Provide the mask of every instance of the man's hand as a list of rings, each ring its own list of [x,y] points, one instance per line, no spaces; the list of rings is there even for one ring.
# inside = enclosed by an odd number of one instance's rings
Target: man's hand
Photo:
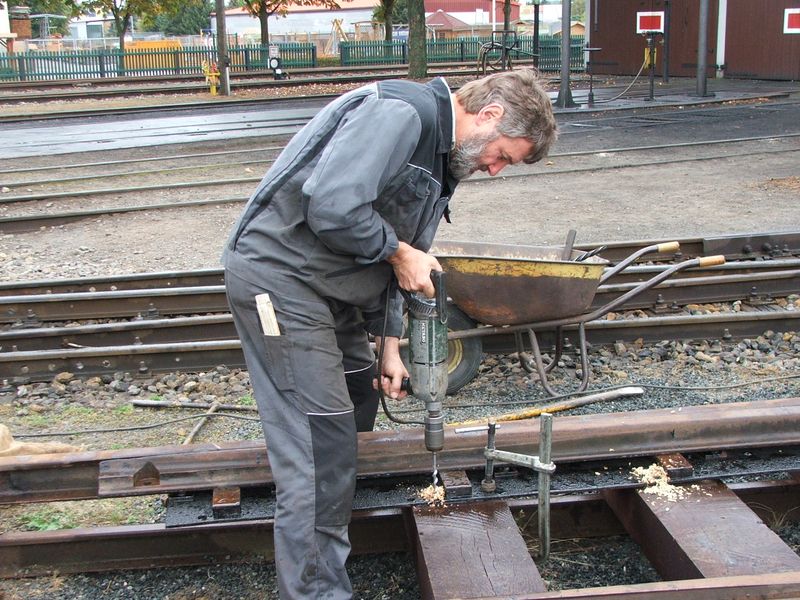
[[[431,299],[435,294],[435,289],[430,277],[431,271],[441,271],[442,268],[437,259],[433,256],[416,249],[404,242],[400,242],[397,252],[387,259],[392,266],[400,287],[408,292],[421,292]]]
[[[384,338],[376,337],[376,344],[379,349],[383,346],[383,361],[379,368],[383,371],[379,374],[381,381],[381,386],[385,394],[394,399],[399,399],[407,396],[407,392],[401,390],[402,379],[410,376],[402,361],[399,351],[399,339],[395,337],[388,337]],[[374,379],[373,386],[376,390],[379,382]]]

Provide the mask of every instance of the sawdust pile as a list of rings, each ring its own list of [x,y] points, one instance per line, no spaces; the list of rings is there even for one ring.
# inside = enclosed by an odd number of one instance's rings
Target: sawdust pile
[[[82,450],[81,447],[55,442],[22,443],[14,440],[7,426],[0,424],[0,457],[40,454],[74,452]]]
[[[776,188],[796,191],[800,191],[800,177],[794,176],[783,178],[771,178],[766,182],[766,186]]]
[[[668,501],[674,502],[685,497],[687,490],[683,487],[674,486],[669,481],[668,475],[664,468],[657,464],[653,464],[646,468],[640,467],[633,468],[631,473],[638,481],[646,485],[642,492],[648,494],[653,494]]]
[[[419,491],[419,497],[423,500],[427,502],[429,506],[440,508],[446,506],[445,501],[445,490],[444,486],[430,485],[429,486]]]

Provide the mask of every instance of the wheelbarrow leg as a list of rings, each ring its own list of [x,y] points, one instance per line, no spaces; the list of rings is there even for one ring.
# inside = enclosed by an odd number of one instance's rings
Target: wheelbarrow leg
[[[534,365],[540,381],[546,392],[551,396],[555,396],[559,395],[549,384],[547,377],[547,370],[544,365],[536,334],[532,329],[528,329],[528,332],[533,352],[534,361]],[[583,322],[578,325],[579,339],[579,349],[582,374],[581,383],[577,389],[571,393],[584,392],[588,388],[589,375],[588,354],[585,331],[585,325]],[[555,364],[555,360],[550,364]]]
[[[537,372],[532,355],[524,349],[524,344],[521,331],[514,332],[516,347],[520,363],[524,370],[529,373]],[[564,345],[563,341],[564,339],[561,333],[562,327],[557,327],[555,331],[556,344],[553,357],[544,367],[544,372],[549,373],[556,366],[562,355]]]

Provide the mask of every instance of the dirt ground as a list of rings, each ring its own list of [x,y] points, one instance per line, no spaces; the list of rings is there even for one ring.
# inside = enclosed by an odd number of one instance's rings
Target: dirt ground
[[[692,116],[691,107],[674,106],[594,115],[558,115],[561,135],[549,159],[536,165],[510,167],[495,179],[476,176],[460,184],[450,204],[453,224],[441,224],[438,239],[503,242],[522,244],[559,244],[574,227],[578,244],[637,239],[660,239],[797,229],[800,224],[799,137],[779,137],[796,131],[800,110],[770,110],[773,104],[797,102],[800,92],[789,87],[789,97],[774,100],[728,103],[727,109],[701,120]],[[198,208],[151,211],[106,216],[30,233],[0,235],[0,280],[31,279],[215,267],[227,233],[244,205],[239,203]],[[232,139],[223,143],[141,148],[100,153],[8,160],[3,168],[98,160],[265,146],[273,140]],[[212,197],[247,197],[256,183],[202,189],[170,190],[117,196],[116,202],[139,204]],[[605,150],[645,145],[678,144],[707,139],[730,139],[771,134],[776,138],[700,147],[681,146],[617,153]],[[214,178],[260,177],[264,165],[233,165],[225,171],[213,171]],[[77,184],[74,189],[142,184],[152,182],[127,178]],[[38,203],[33,212],[82,208],[79,199],[70,199],[65,206],[61,201]],[[623,114],[664,120],[664,124],[618,126]],[[0,195],[39,192],[40,188],[17,189],[0,174],[0,184],[12,186]],[[46,109],[89,108],[109,101],[76,104],[62,103]],[[179,173],[161,178],[163,182],[191,180],[190,175]],[[0,216],[19,214],[20,206],[0,206]],[[156,104],[176,100],[161,96],[149,101]],[[595,153],[577,157],[571,153],[595,149]],[[674,114],[685,109],[685,120]],[[188,102],[201,98],[179,96]],[[97,206],[106,196],[93,201]]]

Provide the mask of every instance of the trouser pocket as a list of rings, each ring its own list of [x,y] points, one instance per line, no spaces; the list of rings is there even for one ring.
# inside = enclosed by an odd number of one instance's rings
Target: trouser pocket
[[[282,391],[294,391],[296,387],[294,369],[292,357],[293,353],[293,342],[285,336],[267,336],[263,336],[268,374],[277,388]]]

